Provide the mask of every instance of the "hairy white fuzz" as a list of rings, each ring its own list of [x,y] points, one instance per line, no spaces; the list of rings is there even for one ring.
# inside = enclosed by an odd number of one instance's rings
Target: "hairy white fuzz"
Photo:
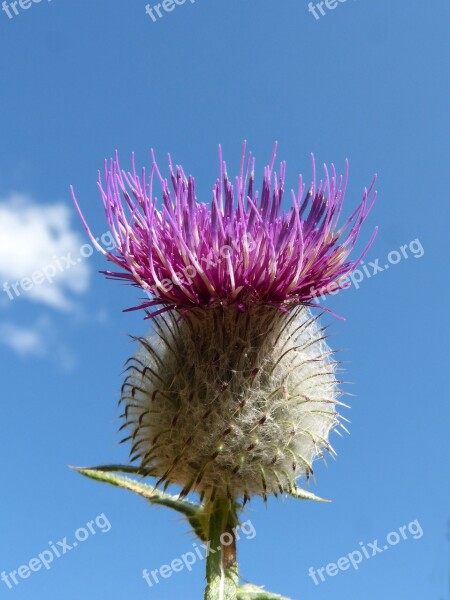
[[[282,493],[292,488],[299,476],[312,474],[312,461],[325,449],[329,450],[328,435],[339,422],[336,406],[340,392],[336,378],[336,362],[324,339],[323,330],[307,308],[299,307],[289,314],[271,306],[256,306],[242,313],[235,305],[226,307],[216,306],[205,309],[194,309],[180,319],[177,313],[155,319],[153,335],[139,339],[140,349],[132,359],[122,391],[125,408],[123,429],[129,428],[132,460],[138,460],[144,473],[157,477],[160,483],[181,485],[183,495],[193,491],[210,496],[227,494],[231,498]]]

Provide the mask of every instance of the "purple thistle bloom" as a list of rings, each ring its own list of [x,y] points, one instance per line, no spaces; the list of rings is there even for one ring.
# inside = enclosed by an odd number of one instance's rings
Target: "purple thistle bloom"
[[[278,175],[275,171],[276,143],[270,164],[265,167],[261,193],[255,189],[255,160],[247,151],[244,142],[239,174],[232,185],[219,146],[220,174],[213,188],[211,206],[197,201],[194,177],[186,176],[181,166],[173,167],[169,154],[170,184],[161,174],[152,151],[153,163],[149,174],[144,168],[138,175],[132,158],[132,172],[125,172],[120,167],[117,152],[114,159],[105,162],[105,184],[99,174],[99,186],[108,222],[116,241],[116,253],[108,252],[98,244],[87,225],[72,191],[75,204],[92,242],[107,258],[126,272],[103,271],[108,277],[129,282],[144,289],[151,297],[135,308],[156,309],[148,316],[153,316],[174,308],[184,310],[219,303],[223,305],[235,304],[243,310],[254,303],[274,305],[284,310],[300,304],[314,305],[314,297],[349,286],[345,279],[357,266],[370,246],[376,234],[376,229],[360,257],[355,261],[347,260],[357,241],[360,230],[375,201],[374,179],[369,188],[364,190],[362,201],[343,225],[338,228],[348,177],[348,161],[344,177],[338,177],[333,164],[330,171],[324,164],[325,178],[317,184],[315,161],[312,154],[313,179],[307,190],[300,175],[297,192],[291,191],[292,205],[287,212],[281,210],[285,184],[286,162],[281,162]],[[154,192],[155,174],[162,188],[162,204],[159,208]]]
[[[219,147],[219,178],[213,187],[211,206],[197,201],[194,177],[187,177],[181,166],[173,167],[169,154],[169,181],[162,176],[153,154],[151,170],[137,174],[133,157],[131,173],[120,169],[118,156],[105,163],[105,179],[98,182],[107,218],[116,243],[115,252],[104,250],[92,234],[73,195],[73,199],[93,245],[124,272],[104,271],[107,276],[141,287],[149,296],[140,306],[152,320],[152,327],[146,336],[132,338],[139,343],[137,352],[127,362],[120,400],[123,442],[130,445],[128,466],[114,465],[81,471],[88,476],[130,489],[154,502],[167,505],[185,514],[201,540],[208,540],[220,553],[213,559],[208,558],[206,599],[237,598],[247,594],[266,597],[261,589],[246,586],[239,588],[235,532],[241,510],[251,498],[289,495],[302,499],[323,500],[296,485],[299,479],[314,476],[315,461],[335,452],[330,442],[330,432],[345,427],[339,407],[343,407],[339,362],[327,342],[326,328],[311,311],[315,297],[349,286],[348,276],[354,271],[375,237],[376,229],[358,260],[348,260],[376,198],[375,178],[358,206],[342,226],[338,225],[342,210],[348,175],[337,177],[334,165],[317,184],[314,155],[312,184],[306,187],[301,176],[289,210],[282,211],[286,166],[283,161],[275,173],[276,144],[270,164],[265,167],[261,193],[255,189],[255,162],[244,143],[238,176],[232,185]],[[157,480],[152,488],[137,481],[110,475],[110,471],[124,471]],[[164,493],[172,484],[180,489],[178,498]],[[199,505],[182,500],[191,494],[199,494]],[[154,195],[154,181],[162,187],[161,202]],[[226,533],[231,543],[223,542]]]

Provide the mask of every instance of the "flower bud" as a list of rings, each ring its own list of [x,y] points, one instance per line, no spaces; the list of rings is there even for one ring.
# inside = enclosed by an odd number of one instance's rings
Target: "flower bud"
[[[133,459],[138,460],[143,471],[150,471],[161,483],[181,486],[183,495],[193,491],[208,495],[225,494],[233,498],[282,493],[294,487],[296,478],[311,475],[313,459],[328,447],[328,434],[339,423],[336,408],[339,392],[335,375],[336,365],[317,318],[304,306],[287,313],[276,307],[261,305],[242,311],[236,305],[218,306],[192,310],[180,320],[173,312],[154,319],[155,334],[139,340],[141,348],[131,362],[123,389],[126,425],[130,431]]]

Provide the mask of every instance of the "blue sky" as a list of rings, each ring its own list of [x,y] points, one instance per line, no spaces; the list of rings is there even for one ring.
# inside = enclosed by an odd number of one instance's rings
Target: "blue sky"
[[[319,163],[334,161],[341,171],[347,156],[351,166],[347,205],[353,206],[377,171],[379,198],[365,228],[366,240],[376,224],[381,230],[366,260],[388,264],[388,254],[407,245],[407,257],[326,302],[326,306],[346,317],[346,321],[325,317],[332,327],[334,347],[341,348],[352,385],[351,435],[333,439],[339,459],[317,466],[315,492],[334,501],[328,505],[287,501],[253,502],[246,514],[258,532],[253,540],[243,540],[239,549],[242,578],[297,600],[360,598],[449,600],[449,423],[447,365],[448,228],[449,100],[448,1],[347,0],[316,20],[305,0],[199,0],[178,7],[155,22],[145,12],[145,2],[43,0],[9,19],[5,10],[0,13],[1,80],[0,109],[0,361],[2,373],[0,571],[11,572],[66,536],[70,542],[76,530],[103,513],[112,525],[11,589],[0,580],[0,597],[27,599],[121,599],[195,600],[202,597],[204,564],[174,575],[150,590],[142,578],[142,568],[154,569],[191,550],[193,539],[174,513],[150,507],[125,492],[82,479],[66,466],[126,461],[127,449],[117,446],[117,407],[123,363],[134,350],[127,334],[143,335],[147,326],[139,314],[120,312],[137,301],[137,290],[108,281],[96,273],[105,265],[98,253],[56,273],[53,284],[40,283],[11,300],[2,286],[48,266],[69,253],[76,257],[87,239],[71,204],[68,187],[71,183],[97,236],[107,230],[96,186],[96,171],[117,147],[125,165],[134,149],[138,164],[148,163],[151,146],[163,162],[167,150],[197,178],[200,199],[207,201],[217,170],[217,144],[221,141],[232,172],[238,164],[242,140],[246,138],[261,167],[269,160],[273,141],[279,140],[279,156],[288,162],[288,185],[295,186],[298,172],[310,175],[309,153],[314,150]],[[390,532],[418,519],[424,535],[409,538],[316,586],[308,574],[309,567],[320,568],[377,539],[382,542]]]

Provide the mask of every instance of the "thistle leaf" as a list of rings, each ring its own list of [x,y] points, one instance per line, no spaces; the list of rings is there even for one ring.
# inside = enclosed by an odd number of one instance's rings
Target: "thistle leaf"
[[[112,472],[119,473],[119,472],[132,474],[143,477],[144,476],[152,476],[151,470],[143,470],[139,467],[137,467],[130,465],[112,464],[108,465],[95,466],[84,469],[92,471],[90,470],[105,472]],[[78,471],[83,470],[76,467],[74,469]]]
[[[267,591],[260,587],[251,584],[247,584],[238,588],[237,600],[290,600],[287,598]]]
[[[178,497],[160,491],[151,486],[142,483],[134,479],[117,475],[113,471],[117,472],[119,471],[143,475],[136,468],[132,467],[117,465],[108,465],[92,468],[85,468],[71,467],[79,473],[86,477],[131,491],[141,496],[153,504],[164,506],[172,509],[184,515],[194,530],[196,534],[202,541],[206,541],[205,527],[207,522],[207,518],[203,513],[203,507],[194,503],[178,499]]]
[[[292,497],[303,500],[311,500],[319,502],[324,502],[329,503],[332,501],[330,500],[319,497],[312,493],[306,490],[302,489],[298,487],[294,487],[289,493]]]

